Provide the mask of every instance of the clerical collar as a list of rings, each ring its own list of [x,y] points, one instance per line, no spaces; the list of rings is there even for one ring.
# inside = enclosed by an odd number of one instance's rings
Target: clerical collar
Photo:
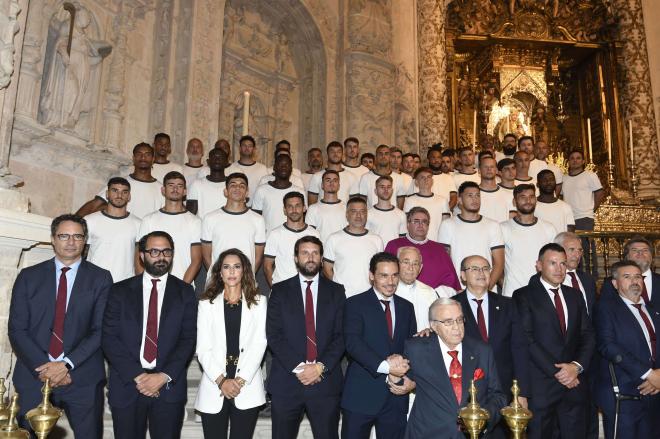
[[[418,241],[414,239],[407,233],[406,236],[406,238],[410,241],[415,244],[422,245],[428,242],[429,241],[428,238],[424,239],[425,240]]]

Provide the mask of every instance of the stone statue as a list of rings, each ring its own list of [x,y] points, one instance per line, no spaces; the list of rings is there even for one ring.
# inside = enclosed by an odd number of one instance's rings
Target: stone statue
[[[13,0],[9,6],[9,13],[0,15],[0,89],[6,88],[9,84],[14,70],[14,37],[19,31],[19,26],[17,22],[17,15],[20,13],[21,9],[17,1]]]
[[[90,83],[96,66],[106,57],[110,54],[112,48],[109,43],[92,40],[88,34],[91,21],[89,12],[81,6],[75,13],[73,26],[66,20],[62,22],[56,21],[56,28],[51,30],[50,34],[54,36],[51,53],[46,55],[51,57],[49,67],[45,73],[45,86],[43,90],[40,108],[40,122],[49,127],[61,127],[73,130],[79,121],[81,113],[89,110],[86,105]],[[73,30],[70,35],[69,29]]]

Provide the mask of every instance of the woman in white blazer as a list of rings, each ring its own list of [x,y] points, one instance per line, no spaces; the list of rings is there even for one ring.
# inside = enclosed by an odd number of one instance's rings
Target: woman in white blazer
[[[266,298],[259,294],[249,259],[239,249],[230,249],[221,253],[212,269],[211,278],[199,303],[197,327],[197,357],[203,369],[203,373],[194,407],[201,415],[205,439],[228,438],[228,427],[231,426],[230,439],[252,438],[258,416],[259,409],[265,402],[265,390],[260,366],[267,344],[265,327],[267,311]]]

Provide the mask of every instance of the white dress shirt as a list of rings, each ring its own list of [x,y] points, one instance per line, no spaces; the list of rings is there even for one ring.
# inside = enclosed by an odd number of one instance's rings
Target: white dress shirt
[[[393,297],[386,297],[383,295],[374,287],[373,289],[382,308],[383,312],[385,312],[385,305],[379,300],[384,300],[389,302],[389,306],[392,320],[392,333],[394,336],[395,326],[395,308],[394,301]],[[389,364],[385,358],[380,364],[377,370],[378,373],[389,374]]]
[[[649,300],[652,300],[652,273],[650,268],[645,271],[642,275],[644,278],[644,282],[646,287],[647,293]]]
[[[489,330],[489,321],[488,298],[488,293],[486,292],[480,300],[482,299],[481,307],[483,312],[486,330],[488,336]],[[478,323],[478,305],[476,301],[478,298],[467,289],[466,290],[467,297],[473,316]]]
[[[158,323],[157,332],[159,332],[161,324],[160,321],[161,311],[168,274],[166,273],[162,276],[158,278],[152,276],[145,271],[143,275],[142,287],[143,309],[142,334],[142,338],[140,350],[140,361],[143,368],[148,369],[152,369],[156,367],[157,358],[151,362],[147,362],[144,358],[144,352],[145,340],[149,310],[149,304],[152,286],[152,279],[159,279],[156,285],[158,295],[157,316]]]
[[[558,285],[556,288],[559,289],[559,294],[562,305],[564,316],[564,320],[566,327],[566,331],[568,331],[569,324],[568,319],[567,308],[561,285]],[[547,282],[541,277],[540,278],[541,284],[544,286],[553,306],[555,306],[555,298],[554,300],[555,294],[549,289],[555,289],[552,285]]]
[[[457,345],[454,349],[449,348],[442,340],[438,335],[438,339],[443,358],[444,363],[448,376],[450,376],[450,367],[452,359],[448,352],[451,351],[457,351],[458,353],[457,358],[462,367],[463,362],[462,359],[462,342]]]
[[[310,286],[312,294],[314,308],[315,328],[316,326],[316,321],[318,297],[319,274],[318,273],[311,279],[307,279],[301,274],[299,274],[299,281],[301,286],[302,294],[303,306],[303,310],[307,309],[306,308],[306,297],[307,281],[312,281]]]
[[[622,295],[620,295],[621,298],[635,318],[640,326],[645,338],[649,348],[649,352],[653,352],[652,347],[650,336],[645,323],[641,316],[639,311],[634,305],[636,304],[630,300]],[[647,317],[657,335],[657,332],[652,319],[643,300],[640,295],[640,299],[638,303],[642,305],[641,310]],[[650,369],[639,378],[646,379],[651,370]]]
[[[571,287],[573,286],[571,277],[568,273],[574,273],[578,283],[580,291],[581,291],[585,305],[587,313],[589,312],[587,298],[584,286],[579,277],[577,274],[576,270],[567,270],[565,280],[564,278],[563,285],[565,285]]]
[[[72,291],[73,286],[76,278],[78,269],[80,266],[82,259],[80,259],[68,266],[63,263],[56,258],[54,258],[55,264],[55,295],[57,298],[57,291],[59,287],[59,283],[62,272],[62,268],[66,267],[70,268],[65,274],[67,285],[66,308],[68,311],[68,306]],[[72,370],[75,366],[63,351],[58,358],[54,358],[49,354],[49,361],[64,361],[70,365]]]

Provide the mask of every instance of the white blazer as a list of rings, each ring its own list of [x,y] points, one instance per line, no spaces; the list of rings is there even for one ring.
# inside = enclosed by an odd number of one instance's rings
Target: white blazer
[[[224,311],[224,291],[211,303],[207,300],[200,301],[198,307],[196,354],[203,371],[195,403],[195,409],[201,412],[213,414],[221,411],[225,399],[215,381],[221,375],[226,375],[226,341]],[[261,362],[267,345],[266,332],[267,301],[265,296],[257,295],[258,302],[250,308],[242,297],[241,323],[239,339],[240,352],[236,375],[246,380],[246,384],[234,400],[236,407],[243,410],[259,406],[265,403],[265,391],[261,368]]]

